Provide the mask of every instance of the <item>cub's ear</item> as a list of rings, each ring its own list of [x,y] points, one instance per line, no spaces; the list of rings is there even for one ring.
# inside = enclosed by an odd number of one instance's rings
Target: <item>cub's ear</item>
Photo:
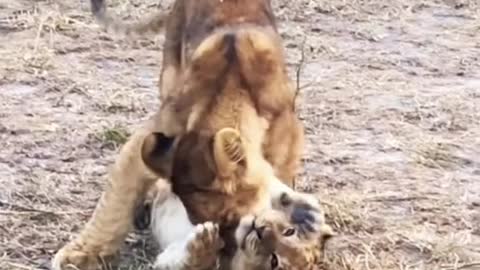
[[[236,130],[231,128],[224,128],[217,132],[214,137],[213,148],[213,153],[218,175],[221,178],[227,178],[232,176],[235,174],[240,174],[244,172],[247,166],[246,159],[246,151],[244,142],[241,137],[240,133]]]
[[[173,163],[174,145],[175,137],[169,137],[164,134],[160,132],[154,132],[145,137],[141,150],[142,159],[146,166],[159,176],[159,177],[168,178],[170,175],[172,164]]]
[[[320,235],[319,239],[320,243],[320,248],[323,250],[325,247],[328,241],[334,237],[338,235],[337,234],[333,229],[332,227],[327,224],[323,224],[320,228]]]
[[[320,228],[321,240],[324,241],[325,241],[337,235],[337,234],[333,229],[332,227],[325,223]]]

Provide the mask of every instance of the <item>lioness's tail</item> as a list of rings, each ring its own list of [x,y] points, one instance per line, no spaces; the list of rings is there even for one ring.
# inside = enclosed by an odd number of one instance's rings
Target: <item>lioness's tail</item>
[[[117,19],[112,17],[107,10],[105,0],[91,0],[91,9],[93,14],[100,25],[105,28],[106,31],[109,31],[127,36],[144,36],[158,33],[164,29],[166,20],[168,16],[167,14],[155,14],[151,17],[145,20],[132,23],[125,23]]]
[[[287,75],[282,45],[276,32],[269,28],[248,28],[221,31],[212,35],[200,44],[193,54],[192,61],[193,74],[204,83],[218,83],[225,75],[233,73],[237,74],[250,93],[257,107],[270,113],[276,114],[287,108],[284,106],[292,106],[294,101],[294,92]]]

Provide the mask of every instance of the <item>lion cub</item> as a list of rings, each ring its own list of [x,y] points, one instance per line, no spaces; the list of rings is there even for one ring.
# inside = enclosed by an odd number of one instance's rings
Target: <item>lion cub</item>
[[[241,191],[237,198],[231,194],[232,197],[245,202],[240,196],[246,195],[253,200],[252,214],[236,214],[240,223],[232,223],[225,215],[235,215],[238,205],[231,209],[227,208],[231,200],[224,197],[217,198],[216,193],[224,194],[216,186],[215,181],[221,181],[214,177],[210,184],[204,183],[203,190],[197,190],[187,198],[183,193],[183,199],[171,190],[178,184],[173,179],[171,184],[161,180],[155,185],[154,200],[150,216],[153,233],[163,251],[157,258],[154,269],[212,269],[217,264],[222,269],[258,269],[313,269],[321,256],[323,242],[332,235],[332,231],[325,221],[318,201],[310,195],[293,191],[282,183],[274,174],[270,164],[257,159],[248,152],[248,144],[243,144],[240,134],[235,130],[226,128],[217,133],[212,144],[213,149],[208,151],[208,145],[203,151],[212,153],[211,160],[219,166],[224,166],[231,162],[227,168],[234,170],[244,166],[244,171],[237,174],[237,178],[229,183],[229,189]],[[192,209],[197,212],[213,207],[220,213],[216,216],[209,211],[210,220],[193,226],[192,219]],[[189,202],[196,192],[201,199],[211,197],[205,204],[190,205],[190,209],[186,208],[183,202]],[[247,180],[254,180],[255,188],[242,190]],[[149,153],[163,153],[154,149],[163,147],[157,143]],[[162,155],[154,154],[158,165],[162,161]],[[195,186],[190,184],[190,191],[195,190]],[[221,236],[222,228],[228,228]],[[254,199],[257,195],[264,199]],[[174,157],[174,168],[177,161]],[[197,161],[194,165],[202,165]],[[258,163],[254,167],[251,162]],[[225,158],[221,164],[217,163]],[[175,156],[182,155],[177,152]],[[145,218],[137,216],[140,220]],[[231,230],[227,232],[230,224]],[[194,149],[192,155],[196,154]]]
[[[315,269],[323,250],[324,243],[334,234],[331,228],[323,222],[322,216],[317,214],[313,222],[314,216],[307,213],[301,213],[303,222],[299,222],[299,207],[294,214],[288,211],[288,204],[283,207],[265,210],[253,215],[243,216],[234,230],[234,238],[235,250],[227,257],[222,250],[225,244],[220,234],[219,226],[211,222],[207,222],[195,225],[190,222],[185,208],[180,199],[166,187],[162,187],[161,195],[157,196],[153,202],[151,216],[153,234],[162,251],[155,260],[154,268],[158,270],[163,269],[191,270],[210,269],[253,270],[287,269],[294,270],[306,270]],[[291,200],[288,195],[284,195],[281,200]],[[312,223],[305,222],[306,217],[312,218]]]

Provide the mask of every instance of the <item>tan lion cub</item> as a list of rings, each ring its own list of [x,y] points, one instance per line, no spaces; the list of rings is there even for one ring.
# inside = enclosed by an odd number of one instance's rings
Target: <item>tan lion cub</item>
[[[325,221],[317,200],[310,195],[293,191],[276,177],[270,164],[255,157],[257,153],[248,151],[248,144],[242,142],[240,134],[233,129],[226,128],[217,133],[212,144],[200,148],[206,153],[205,160],[211,159],[214,164],[222,159],[219,169],[227,163],[230,170],[237,171],[239,179],[231,179],[227,189],[241,192],[237,197],[220,192],[215,182],[222,180],[213,178],[209,182],[199,186],[194,182],[185,182],[175,178],[178,172],[177,158],[182,156],[183,149],[180,144],[174,159],[173,174],[171,185],[160,180],[156,185],[156,193],[151,213],[152,227],[155,236],[163,251],[156,260],[155,269],[183,269],[187,270],[210,269],[218,262],[221,269],[313,269],[321,254],[323,242],[332,235],[332,231]],[[253,212],[239,216],[237,205],[234,210],[228,205],[235,202],[235,198],[241,201],[248,198],[253,199]],[[203,211],[213,214],[213,210],[218,211],[217,215],[210,214],[210,221],[195,226],[191,219]],[[162,163],[162,151],[153,151],[157,165]],[[238,217],[239,223],[230,223],[228,215],[233,215]],[[188,148],[190,154],[195,156],[198,149]],[[253,188],[248,190],[243,186],[250,181]],[[191,166],[203,164],[199,159]],[[181,163],[181,168],[188,167],[188,163]],[[202,146],[202,142],[196,141],[196,146]],[[192,204],[196,194],[197,204]],[[183,195],[176,195],[175,188]],[[164,148],[158,144],[153,148]],[[210,146],[218,149],[207,150]],[[192,192],[186,197],[185,191]],[[237,169],[243,168],[241,174]],[[186,208],[184,202],[191,206]],[[219,223],[220,228],[214,223]]]

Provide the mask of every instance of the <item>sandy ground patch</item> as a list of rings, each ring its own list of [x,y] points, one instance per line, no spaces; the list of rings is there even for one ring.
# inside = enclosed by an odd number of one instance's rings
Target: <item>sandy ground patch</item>
[[[305,169],[300,178],[300,188],[317,193],[325,203],[329,219],[339,234],[329,244],[324,269],[480,269],[480,2],[475,0],[425,1],[274,0],[293,79],[300,65],[300,112],[306,125],[308,144],[305,153]],[[0,0],[0,186],[0,269],[44,269],[53,253],[81,229],[93,210],[104,183],[106,170],[115,157],[118,147],[139,123],[153,113],[159,103],[156,86],[163,43],[162,35],[148,40],[130,41],[108,35],[99,30],[90,15],[87,1],[54,1]],[[155,248],[144,236],[132,232],[123,251],[120,269],[147,269]],[[111,0],[114,9],[129,21],[170,5],[165,1]]]

